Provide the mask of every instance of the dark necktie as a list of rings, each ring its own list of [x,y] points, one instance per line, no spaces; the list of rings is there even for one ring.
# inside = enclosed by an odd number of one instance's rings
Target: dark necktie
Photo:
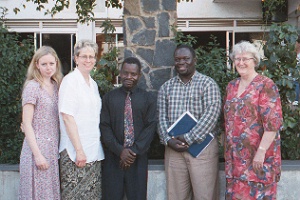
[[[133,121],[132,110],[131,103],[130,92],[128,92],[125,101],[124,118],[124,147],[129,147],[133,145],[134,139],[134,130]]]

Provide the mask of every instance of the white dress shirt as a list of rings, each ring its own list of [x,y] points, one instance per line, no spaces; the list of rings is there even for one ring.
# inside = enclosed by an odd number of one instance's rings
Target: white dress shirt
[[[61,84],[59,91],[59,108],[60,128],[61,134],[59,152],[62,152],[65,148],[71,160],[75,162],[76,158],[76,152],[74,147],[67,134],[65,125],[63,121],[61,113],[65,113],[74,117],[78,130],[79,137],[85,154],[87,158],[86,163],[102,160],[104,159],[104,155],[102,145],[100,141],[100,135],[101,135],[99,127],[101,106],[102,106],[101,100],[96,82],[90,77],[90,86],[86,83],[83,76],[80,71],[76,68],[74,71],[65,76]]]

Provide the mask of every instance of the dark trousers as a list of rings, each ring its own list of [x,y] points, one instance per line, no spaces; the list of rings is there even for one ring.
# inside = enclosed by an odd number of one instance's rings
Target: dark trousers
[[[137,157],[134,163],[130,167],[130,168],[126,170],[122,170],[119,165],[120,158],[111,152],[107,151],[105,153],[105,158],[103,167],[102,180],[102,189],[103,195],[102,193],[103,200],[123,200],[125,194],[128,200],[146,200],[147,194],[147,185],[148,163],[147,154],[142,155]]]

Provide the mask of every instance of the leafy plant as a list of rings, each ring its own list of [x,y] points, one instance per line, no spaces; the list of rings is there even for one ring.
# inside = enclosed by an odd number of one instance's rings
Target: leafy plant
[[[220,88],[221,94],[221,96],[224,96],[225,94],[226,87],[229,82],[230,81],[237,77],[237,72],[236,74],[233,68],[231,68],[228,58],[226,54],[226,49],[220,47],[220,45],[217,41],[217,38],[211,34],[210,39],[211,39],[206,46],[201,46],[196,49],[197,59],[198,59],[197,66],[197,70],[202,73],[214,79],[218,84]]]
[[[273,24],[270,28],[267,41],[264,47],[264,53],[266,57],[260,64],[260,69],[263,74],[271,78],[276,84],[278,86],[282,103],[282,108],[284,120],[283,128],[281,132],[282,146],[282,158],[289,160],[300,159],[300,124],[298,123],[300,120],[300,107],[291,105],[291,103],[295,97],[294,77],[300,81],[300,65],[297,61],[296,56],[295,46],[299,31],[294,26],[283,23],[281,24]],[[230,80],[234,79],[238,75],[227,67],[227,61],[226,50],[220,47],[216,40],[216,37],[211,36],[211,41],[205,46],[196,48],[197,58],[197,70],[202,73],[211,77],[217,82],[220,88],[222,96],[224,96],[226,86]],[[191,45],[195,44],[194,38],[189,38],[192,36],[184,36],[182,33],[178,32],[175,38],[176,43],[179,44],[183,43]],[[218,133],[224,133],[222,114],[217,126],[219,128]],[[223,150],[220,147],[220,152]]]
[[[115,27],[112,25],[111,20],[107,19],[102,23],[101,28],[103,28],[102,32],[104,33],[105,39],[105,40],[108,44],[109,48],[108,52],[103,54],[100,60],[97,64],[98,64],[94,71],[92,71],[92,77],[96,82],[98,85],[101,96],[102,95],[114,88],[113,84],[117,81],[115,80],[119,73],[118,66],[118,61],[119,49],[114,46],[113,45],[114,37]]]
[[[300,69],[299,63],[297,63],[295,47],[296,41],[298,37],[298,30],[294,26],[282,23],[284,24],[273,24],[270,28],[269,36],[266,44],[264,47],[264,53],[267,58],[261,63],[261,69],[267,68],[263,73],[275,82],[279,89],[282,105],[283,116],[284,120],[283,129],[281,132],[282,146],[282,158],[291,160],[300,159],[300,139],[299,135],[300,131],[300,124],[298,123],[300,119],[300,107],[291,105],[291,103],[295,98],[295,94],[294,77],[299,81]]]
[[[97,0],[76,0],[76,12],[78,16],[77,21],[81,23],[87,23],[91,21],[94,21],[94,10],[97,4],[96,5]],[[69,8],[71,0],[55,0],[55,4],[52,8],[48,9],[44,12],[45,15],[49,14],[53,17],[56,14],[64,10]],[[105,5],[108,9],[109,7],[116,8],[122,9],[124,0],[110,0],[105,0]],[[37,5],[36,9],[37,11],[41,11],[45,9],[45,5],[48,4],[48,0],[26,0],[26,2],[31,2]],[[20,12],[20,8],[16,7],[12,10],[16,13]],[[193,2],[193,0],[177,0],[177,2],[185,1],[188,2],[190,1]],[[26,9],[26,4],[22,2],[22,7]],[[131,1],[129,0],[125,0],[126,1]]]
[[[33,54],[33,43],[31,39],[21,39],[17,33],[12,33],[8,32],[7,28],[3,25],[3,21],[0,21],[0,75],[0,116],[0,163],[19,163],[19,155],[23,139],[23,134],[20,130],[21,118],[21,93],[26,74],[26,70]],[[7,9],[0,7],[1,13],[2,13],[1,18],[3,20],[6,13]]]
[[[287,16],[285,16],[287,11],[287,0],[262,0],[262,4],[263,18],[267,23],[271,21],[275,21],[279,22],[288,20],[287,19]]]

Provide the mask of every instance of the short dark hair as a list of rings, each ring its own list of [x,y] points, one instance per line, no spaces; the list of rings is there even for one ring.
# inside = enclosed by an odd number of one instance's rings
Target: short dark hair
[[[138,59],[135,57],[127,57],[127,59],[126,57],[122,63],[121,67],[121,71],[125,63],[128,64],[136,64],[138,67],[140,73],[141,71],[141,69],[142,67],[140,62],[139,59]]]
[[[183,49],[184,48],[188,49],[191,53],[194,59],[196,56],[196,54],[194,49],[190,46],[186,44],[179,44],[176,48],[174,52],[175,55],[175,52],[179,49]]]

